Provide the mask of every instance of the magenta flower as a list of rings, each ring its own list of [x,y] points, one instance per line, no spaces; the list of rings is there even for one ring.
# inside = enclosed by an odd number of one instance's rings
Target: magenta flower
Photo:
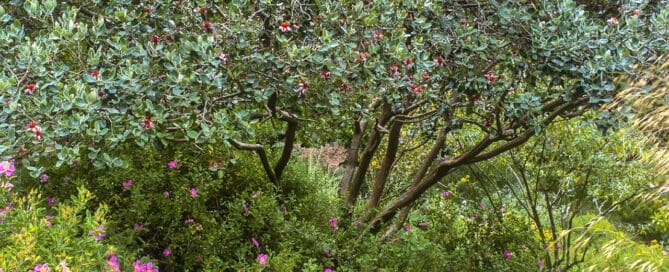
[[[133,272],[143,272],[144,266],[139,260],[135,260],[137,261],[134,261],[132,265],[133,265]]]
[[[260,265],[264,265],[266,264],[268,260],[268,256],[264,253],[260,253],[257,257],[257,260]]]
[[[143,271],[141,272],[158,272],[160,271],[156,268],[154,266],[152,262],[149,262],[143,265]]]
[[[325,268],[323,272],[333,272],[335,271],[330,268],[326,268],[326,270]]]
[[[512,259],[512,255],[510,251],[508,250],[510,249],[505,249],[504,254],[503,253],[504,258],[508,259]]]
[[[40,182],[43,184],[47,183],[49,178],[49,177],[46,173],[42,173],[39,177]]]
[[[335,217],[331,217],[329,221],[330,223],[330,227],[334,233],[337,229],[337,218]]]
[[[355,227],[356,225],[356,227],[360,225],[361,225],[361,221],[359,219],[355,219],[353,223]]]
[[[411,226],[409,225],[405,225],[404,228],[405,231],[408,232],[411,230]]]
[[[538,262],[538,268],[541,270],[544,268],[545,264],[543,259],[539,259]]]
[[[122,186],[125,188],[129,188],[132,184],[133,183],[132,179],[130,179],[124,182],[122,182]]]
[[[116,256],[113,252],[109,257],[106,262],[105,269],[110,270],[113,272],[121,272],[121,268],[119,266],[117,258],[116,260]]]
[[[172,161],[168,161],[167,166],[170,169],[174,169],[178,168],[178,162],[175,160],[170,160]]]
[[[255,237],[253,237],[250,239],[254,247],[259,248],[260,246],[258,242]]]
[[[94,239],[97,241],[101,240],[102,238],[106,236],[106,233],[103,225],[98,225],[95,231],[93,230],[89,230],[88,235],[90,236],[94,236]]]
[[[243,204],[242,207],[243,212],[246,216],[249,212],[249,209],[247,205],[245,204]]]
[[[189,225],[193,223],[194,223],[194,219],[190,218],[188,218],[183,222],[188,225]]]
[[[31,272],[47,272],[49,271],[49,267],[47,263],[42,263],[44,264],[37,264],[34,268],[34,269],[28,271]]]
[[[449,191],[445,191],[441,192],[442,197],[446,198],[447,197],[451,194],[450,193]]]
[[[169,198],[171,194],[169,191],[164,191],[163,194],[165,197]]]
[[[165,248],[162,252],[162,255],[166,257],[170,255],[171,255],[171,250],[169,248]]]
[[[11,162],[7,161],[1,161],[0,164],[0,174],[3,174],[7,176],[12,176],[15,169],[14,165]]]
[[[192,187],[189,191],[192,198],[194,198],[198,197],[198,193],[197,189],[193,187],[193,189]]]
[[[54,205],[56,200],[55,199],[54,197],[48,197],[47,202],[48,206],[52,206]]]

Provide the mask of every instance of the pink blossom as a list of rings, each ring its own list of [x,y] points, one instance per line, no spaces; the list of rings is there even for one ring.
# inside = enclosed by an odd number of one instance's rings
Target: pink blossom
[[[114,272],[120,272],[120,268],[116,255],[112,253],[110,256],[106,261],[106,266],[105,268]]]
[[[2,188],[4,188],[8,190],[6,191],[11,191],[11,190],[14,186],[11,182],[7,181],[7,182],[2,183]]]
[[[133,181],[130,179],[122,183],[122,185],[124,188],[128,188],[132,185]]]
[[[419,223],[418,226],[419,228],[423,229],[427,229],[429,225],[428,222],[423,221]]]
[[[331,251],[332,250],[329,249],[325,250],[325,253],[326,257],[330,258],[331,256]]]
[[[608,21],[610,23],[614,25],[615,25],[619,24],[619,20],[615,17],[611,17]]]
[[[329,221],[330,225],[330,227],[334,233],[337,229],[337,218],[335,217],[331,217]]]
[[[12,176],[15,169],[14,165],[11,162],[7,161],[1,161],[0,164],[0,174],[3,174],[7,176]]]
[[[264,265],[266,264],[268,260],[268,256],[264,253],[260,253],[257,257],[257,260],[260,265]]]
[[[328,79],[330,77],[331,73],[329,71],[325,70],[324,72],[323,70],[320,74],[320,76],[324,79]]]
[[[249,209],[247,205],[245,204],[243,204],[242,207],[243,212],[245,215],[249,213]]]
[[[178,162],[176,160],[172,160],[167,163],[167,167],[170,169],[176,169],[178,166]]]
[[[34,269],[28,271],[31,272],[47,272],[49,271],[49,267],[47,263],[42,263],[44,264],[37,264],[34,268]]]
[[[133,227],[135,231],[139,231],[143,230],[143,224],[139,223],[135,223],[133,226]]]
[[[164,191],[163,194],[165,197],[169,198],[171,194],[170,191]]]
[[[353,223],[355,227],[356,226],[357,227],[358,226],[362,223],[361,222],[359,219],[355,219]]]
[[[504,253],[503,254],[504,258],[508,259],[512,259],[512,255],[510,251],[508,250],[510,249],[505,249]]]
[[[634,9],[636,10],[631,11],[631,16],[636,17],[640,15],[640,11],[638,9]]]
[[[51,221],[54,217],[55,216],[47,215],[46,214],[45,218],[47,221],[47,226],[50,227],[52,226],[52,222]]]
[[[223,53],[220,53],[218,57],[224,65],[225,64],[228,62],[228,58],[227,54]]]
[[[52,206],[54,205],[56,200],[55,199],[54,197],[48,197],[47,202],[48,206]]]
[[[189,191],[192,198],[197,198],[198,196],[198,192],[196,188],[191,188]]]
[[[443,191],[442,193],[441,191],[441,196],[445,198],[449,196],[450,194],[450,192],[448,191]]]
[[[258,248],[260,247],[259,242],[255,239],[257,238],[253,237],[251,239],[251,243],[252,243],[254,247]]]
[[[171,255],[171,249],[167,248],[166,248],[162,251],[162,255],[166,257],[170,255]]]
[[[59,264],[61,268],[64,272],[69,272],[71,271],[69,267],[67,265],[65,261],[64,260],[59,263]]]
[[[46,173],[42,173],[39,177],[41,183],[44,184],[48,182],[49,177]]]
[[[486,72],[485,76],[488,81],[489,84],[494,84],[499,78],[499,76],[494,74],[492,71],[487,71],[489,72]]]
[[[333,272],[335,271],[330,268],[326,268],[326,270],[325,268],[323,272]]]
[[[411,226],[407,224],[407,225],[404,226],[404,229],[407,233],[408,232],[411,230]]]
[[[538,268],[541,270],[544,268],[545,264],[543,259],[539,259],[538,262]]]

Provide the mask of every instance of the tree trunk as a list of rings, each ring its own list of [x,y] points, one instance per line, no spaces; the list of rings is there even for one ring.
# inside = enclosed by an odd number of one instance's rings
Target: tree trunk
[[[372,193],[368,202],[368,207],[370,210],[376,208],[381,197],[388,177],[392,169],[393,163],[397,154],[401,130],[403,123],[401,122],[394,122],[391,127],[388,137],[388,143],[386,149],[386,153],[381,164],[379,169],[376,174],[374,183]]]

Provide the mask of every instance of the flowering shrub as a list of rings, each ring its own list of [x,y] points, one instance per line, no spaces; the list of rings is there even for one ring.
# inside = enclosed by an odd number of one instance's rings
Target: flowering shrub
[[[77,194],[72,196],[69,201],[63,201],[56,205],[47,205],[46,199],[36,190],[31,190],[26,196],[19,196],[8,186],[4,186],[0,191],[0,226],[0,269],[7,271],[33,271],[37,272],[50,271],[101,271],[104,265],[106,255],[110,252],[116,252],[129,260],[133,256],[121,248],[113,245],[105,237],[104,226],[108,224],[107,217],[109,213],[107,206],[100,206],[92,215],[87,208],[94,196],[84,188],[80,187]],[[5,184],[15,183],[20,184],[24,180],[10,179],[11,172],[4,171],[0,176],[0,180]]]

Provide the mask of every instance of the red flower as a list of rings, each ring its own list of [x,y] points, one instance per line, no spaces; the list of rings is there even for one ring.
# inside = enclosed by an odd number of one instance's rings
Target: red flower
[[[463,27],[467,25],[467,20],[465,19],[461,19],[460,21],[460,25]]]
[[[636,10],[631,11],[631,16],[636,17],[640,15],[640,11],[638,9],[634,9]]]
[[[486,79],[487,79],[489,84],[494,84],[499,78],[499,76],[495,75],[492,71],[488,71],[485,75]]]
[[[429,79],[430,76],[428,72],[427,71],[422,74],[422,78],[426,80]]]
[[[286,21],[285,21],[281,23],[279,27],[282,32],[292,31],[290,30],[292,30],[290,22]]]
[[[166,34],[163,38],[163,40],[167,42],[171,42],[173,39],[173,38],[170,34]]]
[[[409,59],[404,60],[403,62],[405,66],[406,67],[408,68],[412,66],[413,64],[413,60],[409,58]]]
[[[202,25],[202,27],[205,31],[209,32],[213,30],[213,25],[212,23],[208,21],[204,21]]]
[[[323,70],[320,74],[320,76],[324,79],[328,79],[330,77],[331,73],[329,71],[325,70],[324,72]]]
[[[29,121],[29,122],[27,126],[28,129],[32,130],[38,127],[38,122],[34,120],[33,120]]]
[[[91,77],[96,78],[96,80],[99,76],[99,71],[95,69],[90,72]]]
[[[399,66],[395,64],[394,64],[390,67],[391,75],[394,76],[398,76],[400,75],[399,70]]]
[[[142,125],[145,129],[151,129],[154,125],[152,117],[147,117],[143,120]]]
[[[33,94],[33,93],[38,87],[39,86],[35,83],[30,83],[32,84],[28,84],[25,89],[25,92],[29,94]]]
[[[349,89],[349,88],[348,84],[344,83],[343,82],[340,86],[340,90],[341,89],[345,91]]]
[[[199,9],[199,13],[203,15],[206,15],[207,14],[207,10],[206,7],[200,7]]]
[[[355,59],[356,62],[363,62],[370,56],[369,53],[362,53],[358,55]]]
[[[305,80],[301,80],[298,84],[296,91],[297,92],[299,96],[304,95],[309,87],[309,84]]]
[[[151,39],[152,42],[155,47],[159,42],[160,39],[158,35],[153,35]]]
[[[324,18],[320,15],[318,15],[315,17],[316,21],[320,21]]]
[[[620,6],[618,9],[620,13],[621,11],[621,13],[625,11],[625,7],[624,6]]]
[[[441,67],[442,66],[445,64],[445,59],[441,56],[436,57],[433,61],[435,66]]]
[[[148,15],[151,14],[152,10],[150,7],[144,7],[143,11]]]
[[[414,93],[418,94],[422,93],[422,90],[420,86],[413,84],[411,87],[411,91]]]

